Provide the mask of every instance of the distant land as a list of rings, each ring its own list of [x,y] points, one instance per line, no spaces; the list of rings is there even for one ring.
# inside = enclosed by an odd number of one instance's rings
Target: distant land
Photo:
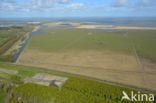
[[[61,18],[0,18],[0,25],[1,27],[5,26],[16,25],[22,25],[29,22],[45,22],[43,23],[48,22],[91,22],[107,25],[124,26],[131,26],[148,27],[156,27],[156,17],[106,17],[108,18],[104,17],[79,17],[63,18],[59,17]]]

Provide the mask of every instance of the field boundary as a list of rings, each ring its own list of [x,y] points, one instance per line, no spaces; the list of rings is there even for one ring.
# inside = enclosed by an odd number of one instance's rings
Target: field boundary
[[[47,68],[33,66],[29,66],[24,64],[20,64],[10,63],[8,64],[20,66],[29,67],[33,68],[35,70],[45,70],[56,73],[60,73],[66,76],[77,77],[84,78],[84,79],[97,81],[102,83],[111,84],[109,85],[114,85],[122,87],[124,87],[128,88],[142,91],[147,92],[152,92],[156,93],[156,90],[147,88],[141,88],[136,86],[124,84],[122,83],[115,82],[104,80],[92,77],[79,74],[75,74],[67,72],[62,71],[54,70]]]

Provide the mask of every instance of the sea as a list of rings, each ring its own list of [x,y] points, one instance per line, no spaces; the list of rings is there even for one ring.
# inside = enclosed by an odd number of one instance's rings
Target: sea
[[[67,18],[0,18],[0,27],[16,26],[20,26],[24,25],[29,22],[39,22],[43,23],[50,22],[83,22],[81,23],[87,22],[91,22],[99,24],[109,25],[122,26],[132,26],[149,27],[156,27],[156,17],[106,17],[108,18],[104,17],[67,17],[69,18],[65,17]]]

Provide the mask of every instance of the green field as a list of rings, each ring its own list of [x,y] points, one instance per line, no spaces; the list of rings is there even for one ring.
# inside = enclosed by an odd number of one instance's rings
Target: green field
[[[50,28],[45,28],[44,33],[39,35],[33,35],[24,51],[21,55],[17,63],[25,65],[40,67],[47,68],[52,70],[56,70],[81,75],[83,75],[103,80],[134,86],[141,88],[145,88],[155,90],[156,82],[153,83],[155,77],[156,69],[156,53],[155,55],[156,49],[155,43],[156,39],[156,31],[152,30],[109,30],[87,29],[55,29],[48,27]]]
[[[0,103],[6,103],[7,96],[6,92],[5,92],[2,90],[0,90]]]
[[[156,57],[155,53],[156,51],[155,43],[156,39],[156,31],[148,30],[132,30],[128,31],[124,30],[102,30],[92,29],[94,30],[86,29],[53,29],[51,27],[47,28],[44,28],[44,33],[39,35],[33,35],[25,49],[16,64],[0,63],[0,102],[5,103],[6,100],[12,103],[131,103],[128,101],[121,101],[123,90],[129,94],[131,90],[135,92],[140,91],[143,93],[156,90],[155,76],[156,70],[155,71],[156,63],[155,65]],[[64,87],[59,88],[52,86],[51,87],[40,85],[33,83],[24,83],[25,79],[31,77],[39,73],[43,73],[60,76],[67,77],[68,79],[63,86]],[[2,44],[4,45],[4,41],[8,39],[0,39]],[[28,32],[28,27],[24,33]],[[0,35],[3,37],[8,35]],[[11,33],[9,33],[8,36],[9,38]]]
[[[29,46],[28,44],[28,49],[36,47],[36,49],[48,51],[53,52],[61,52],[73,50],[106,50],[110,49],[110,50],[130,52],[129,46],[130,48],[130,43],[125,38],[123,35],[124,33],[117,32],[113,33],[107,32],[103,32],[100,30],[88,30],[70,29],[64,29],[60,30],[60,29],[58,30],[47,30],[47,32],[45,34],[41,35],[34,35],[30,41]],[[128,49],[127,47],[128,45]]]
[[[77,76],[71,74],[60,72],[53,71],[49,70],[45,70],[37,68],[22,66],[11,65],[11,64],[0,63],[0,67],[5,69],[8,70],[14,70],[18,71],[18,75],[13,75],[1,76],[0,74],[0,78],[6,79],[5,80],[5,82],[0,82],[1,84],[4,83],[3,90],[7,91],[7,93],[11,93],[8,91],[12,91],[11,103],[20,103],[18,102],[27,103],[107,103],[121,103],[122,91],[125,90],[128,94],[131,90],[136,91],[137,91],[137,89],[133,89],[109,84],[95,81],[96,80],[91,80],[90,78]],[[23,84],[23,82],[22,82],[26,77],[30,77],[36,74],[37,73],[46,73],[54,75],[65,76],[69,78],[69,79],[64,85],[61,89],[59,89],[55,87],[50,87],[34,84]],[[0,95],[0,98],[1,96],[0,102],[5,103],[3,102],[4,100],[3,99],[7,98],[5,93],[4,93]],[[14,84],[10,87],[5,85],[10,83]],[[130,103],[127,101],[123,101],[122,103]],[[8,89],[11,88],[13,89]]]
[[[34,35],[31,40],[28,46],[28,49],[34,48],[43,51],[57,52],[61,52],[73,50],[110,50],[114,52],[132,53],[134,52],[133,49],[134,47],[136,50],[137,54],[152,60],[155,61],[156,59],[156,53],[155,55],[156,49],[155,43],[156,39],[156,31],[149,31],[151,30],[143,31],[121,31],[115,32],[117,31],[110,32],[106,32],[103,30],[91,30],[67,29],[59,30],[61,29],[57,30],[47,30],[47,33],[46,33],[42,35]]]

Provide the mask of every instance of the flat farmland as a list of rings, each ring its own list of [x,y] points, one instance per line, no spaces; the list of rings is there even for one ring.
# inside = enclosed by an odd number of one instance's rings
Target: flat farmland
[[[19,47],[18,45],[25,39],[25,37],[29,31],[30,32],[33,28],[34,27],[30,25],[26,25],[24,26],[20,26],[4,27],[0,27],[0,61],[3,62],[13,62],[14,60],[14,56],[17,51]]]
[[[40,67],[76,74],[81,75],[87,76],[95,78],[102,80],[133,86],[155,90],[156,84],[155,80],[156,76],[156,63],[155,65],[156,57],[156,48],[155,44],[156,40],[156,31],[152,30],[113,30],[79,29],[71,28],[73,29],[50,29],[51,28],[45,29],[44,34],[37,35],[33,35],[24,51],[20,56],[17,62],[19,64]]]

